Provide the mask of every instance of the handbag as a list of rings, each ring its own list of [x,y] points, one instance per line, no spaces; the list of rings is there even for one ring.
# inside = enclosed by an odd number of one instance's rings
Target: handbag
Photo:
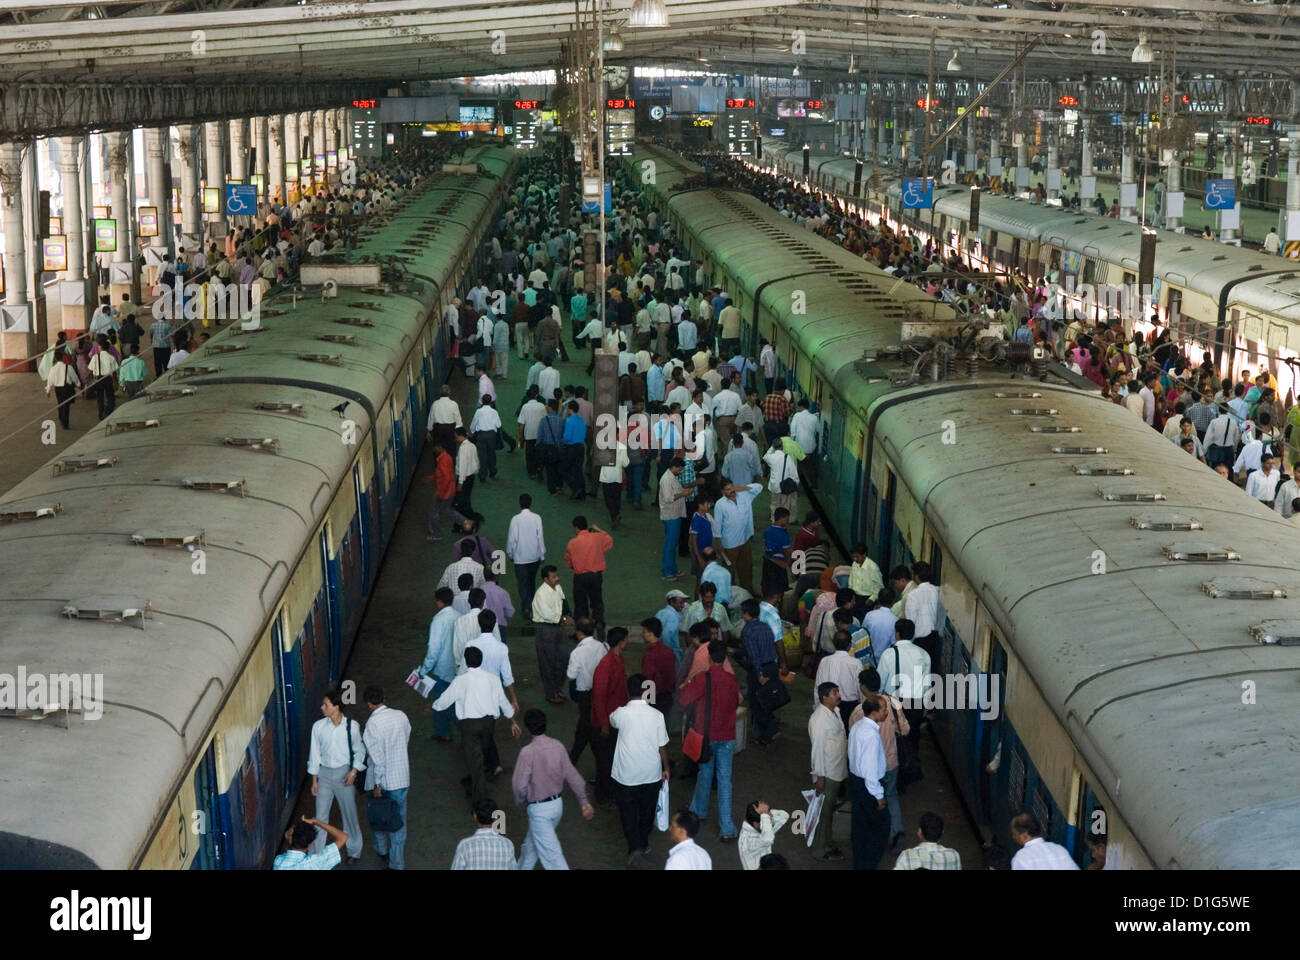
[[[404,823],[399,806],[395,800],[385,792],[379,797],[370,796],[367,800],[366,807],[366,815],[372,831],[390,833],[400,830]]]
[[[711,722],[711,669],[706,675],[706,687],[704,729],[705,733],[701,733],[699,727],[692,727],[685,735],[683,741],[683,754],[700,765],[708,762],[712,759],[711,746],[708,736]]]
[[[346,729],[349,753],[349,761],[351,765],[351,769],[357,769],[356,764],[356,755],[353,747],[352,732],[352,722],[345,714],[343,721],[346,725]],[[365,792],[364,783],[365,777],[359,773],[353,784],[354,788],[363,794]]]
[[[772,713],[791,702],[791,696],[785,682],[778,676],[770,677],[766,683],[758,683],[753,697],[767,713]]]
[[[796,493],[798,489],[798,479],[787,477],[781,480],[779,487],[781,493],[787,495]],[[789,456],[787,453],[784,458],[783,471],[788,467]]]

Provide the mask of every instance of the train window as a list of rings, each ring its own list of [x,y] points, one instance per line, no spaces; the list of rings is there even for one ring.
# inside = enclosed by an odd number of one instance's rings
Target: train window
[[[1096,281],[1097,263],[1098,262],[1089,257],[1084,264],[1082,279],[1082,284],[1091,284]]]
[[[1174,318],[1180,315],[1183,295],[1183,291],[1171,286],[1168,291],[1166,313],[1171,322],[1174,322]]]
[[[1122,283],[1125,289],[1131,288],[1132,286],[1136,284],[1137,278],[1135,274],[1125,271],[1123,275]]]
[[[942,550],[937,542],[932,541],[929,560],[932,572],[931,582],[937,585],[941,583],[941,574],[943,563],[943,555]]]
[[[1040,779],[1034,789],[1031,807],[1032,811],[1042,825],[1044,836],[1050,838],[1053,832],[1053,810],[1054,806],[1051,796],[1045,786]]]
[[[996,250],[998,243],[998,232],[991,230],[989,233],[988,245],[991,250]]]
[[[1011,751],[1010,761],[1011,761],[1008,792],[1008,803],[1009,809],[1018,812],[1025,808],[1025,803],[1027,768],[1026,757],[1022,746],[1017,743]]]

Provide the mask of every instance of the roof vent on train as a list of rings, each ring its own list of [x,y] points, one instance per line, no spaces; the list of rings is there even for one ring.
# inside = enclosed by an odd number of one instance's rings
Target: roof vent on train
[[[278,452],[279,439],[274,437],[225,437],[223,443],[228,446],[256,451],[271,452]]]
[[[381,312],[384,310],[384,306],[381,302],[375,301],[359,301],[352,305],[361,309],[372,310],[377,312]]]
[[[368,294],[387,295],[391,293],[391,284],[376,285],[364,286],[360,288],[361,291]]]
[[[1195,562],[1236,562],[1241,560],[1240,554],[1230,548],[1193,542],[1183,542],[1165,546],[1162,551],[1166,558],[1172,560]]]
[[[262,333],[269,331],[269,327],[259,322],[257,326],[245,327],[242,323],[233,330],[234,335],[239,336]],[[268,312],[263,309],[262,314],[264,315]]]
[[[322,334],[317,337],[319,340],[330,343],[354,346],[358,344],[356,335],[340,334]]]
[[[205,353],[218,354],[222,354],[243,351],[249,348],[247,344],[225,343],[211,343],[204,346]]]
[[[341,355],[335,354],[299,354],[298,359],[308,362],[319,363],[337,366],[343,366],[343,360]]]
[[[1029,427],[1029,432],[1041,434],[1053,434],[1076,433],[1082,432],[1081,428],[1076,426],[1060,425],[1033,425]]]
[[[198,392],[195,387],[185,387],[181,388],[152,390],[145,393],[146,401],[151,403],[157,401],[172,400],[194,395]]]
[[[278,308],[260,307],[259,316],[282,316],[288,312],[286,309]],[[241,326],[240,330],[243,330],[242,324]],[[251,328],[255,330],[259,328]]]
[[[1110,502],[1146,502],[1161,501],[1167,499],[1163,493],[1154,491],[1108,488],[1098,488],[1098,495],[1104,500]]]
[[[1178,252],[1180,253],[1187,252],[1191,252],[1195,249],[1192,246],[1188,245],[1187,246],[1181,247]]]
[[[71,457],[62,459],[53,463],[53,476],[57,477],[65,474],[89,471],[113,467],[118,463],[118,459],[115,455],[105,457]]]
[[[1248,629],[1251,636],[1259,643],[1283,646],[1300,646],[1300,620],[1288,619],[1278,619],[1265,621],[1252,625]]]
[[[150,531],[134,533],[130,538],[134,545],[161,547],[175,547],[192,548],[198,546],[204,546],[206,542],[204,529],[196,532],[164,531]]]
[[[1100,447],[1069,446],[1061,445],[1055,445],[1050,448],[1052,453],[1066,455],[1103,455],[1109,453],[1108,448]]]
[[[268,411],[301,414],[305,413],[303,403],[297,402],[273,401],[257,401],[254,405],[255,409]]]
[[[49,518],[54,516],[62,511],[61,502],[42,506],[25,506],[10,504],[0,506],[0,525],[29,520]]]
[[[1229,258],[1225,255],[1222,254],[1212,257],[1212,261],[1215,262],[1225,261]]]
[[[1053,417],[1059,415],[1059,411],[1054,408],[1034,408],[1026,407],[1024,408],[1013,408],[1010,412],[1011,416],[1035,417],[1042,416]]]
[[[1038,399],[1043,396],[1040,392],[1018,391],[999,391],[992,394],[996,398]]]
[[[145,429],[159,427],[161,422],[159,418],[149,418],[137,420],[119,420],[113,421],[106,425],[105,436]]]
[[[1139,530],[1168,531],[1195,531],[1204,529],[1203,525],[1199,519],[1182,514],[1161,511],[1138,514],[1130,517],[1130,524]]]
[[[181,481],[181,486],[186,489],[205,491],[229,492],[237,490],[242,498],[245,494],[246,479],[234,479],[187,478]]]
[[[374,321],[367,318],[349,316],[347,317],[337,318],[333,321],[336,323],[363,328],[373,328],[375,325]]]
[[[129,620],[138,620],[141,629],[145,629],[145,620],[152,617],[152,604],[147,601],[142,603],[138,599],[107,596],[93,596],[81,600],[68,603],[61,612],[63,616],[72,619],[83,619],[110,622],[125,622]]]
[[[175,379],[185,379],[197,376],[214,374],[219,373],[221,368],[216,366],[203,366],[196,365],[175,368],[172,372]]]
[[[1287,590],[1281,585],[1256,578],[1246,577],[1219,577],[1201,583],[1202,590],[1211,597],[1217,599],[1236,599],[1259,600],[1284,599],[1288,596]]]
[[[1071,467],[1075,474],[1081,476],[1131,476],[1135,473],[1132,468],[1125,466],[1101,464],[1097,465],[1075,464]]]

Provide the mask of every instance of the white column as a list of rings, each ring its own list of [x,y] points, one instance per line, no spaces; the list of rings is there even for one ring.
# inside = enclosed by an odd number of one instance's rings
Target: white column
[[[998,134],[995,123],[995,127],[990,139],[989,165],[987,169],[992,177],[992,161],[1001,159],[1001,152]]]
[[[110,259],[118,263],[130,261],[134,256],[132,221],[129,202],[127,177],[134,174],[130,164],[129,143],[132,132],[109,134],[109,180],[111,195],[111,215],[116,222],[117,236],[117,251]]]
[[[1222,149],[1222,168],[1221,179],[1236,181],[1237,159],[1237,145],[1236,130],[1232,124],[1223,124]],[[1237,234],[1236,229],[1226,228],[1220,230],[1219,239],[1224,242],[1234,240]],[[1241,190],[1237,190],[1238,196]]]
[[[247,168],[247,142],[245,120],[241,118],[229,121],[230,151],[230,173],[231,179],[248,183]]]
[[[205,155],[204,178],[206,187],[213,187],[222,188],[225,180],[225,171],[222,150],[222,126],[220,122],[209,121],[204,124],[205,144]]]
[[[27,303],[26,242],[24,227],[24,187],[22,173],[22,144],[12,143],[0,144],[0,188],[4,192],[0,201],[3,205],[3,224],[5,243],[4,267],[5,301],[9,306]]]
[[[151,204],[157,208],[158,224],[158,235],[150,239],[150,247],[170,250],[171,197],[166,188],[166,179],[164,173],[164,167],[169,148],[169,128],[145,128],[145,144],[147,155],[147,164],[148,196]]]
[[[337,110],[324,111],[325,125],[325,149],[327,153],[331,151],[337,151],[338,146],[339,119]]]
[[[302,176],[301,160],[308,159],[314,164],[315,143],[313,139],[312,114],[309,110],[298,115],[298,138],[296,142],[296,146],[299,152],[295,159],[300,159],[300,186],[308,180]]]
[[[299,116],[296,112],[284,115],[283,126],[283,146],[285,163],[299,164],[301,155],[301,142]],[[287,204],[296,189],[300,192],[299,185],[292,185],[286,180],[285,186],[286,190],[284,199]],[[300,169],[298,177],[302,178]]]
[[[1059,170],[1059,147],[1057,138],[1053,135],[1049,133],[1048,137],[1047,152],[1047,171]],[[1059,189],[1048,189],[1046,195],[1050,198],[1055,198],[1059,196]]]
[[[284,187],[283,119],[279,114],[266,118],[267,142],[266,146],[267,162],[267,201],[273,201],[278,198],[280,202],[284,202],[286,198]]]
[[[179,137],[179,158],[182,169],[181,201],[183,242],[187,250],[201,246],[203,237],[202,202],[199,184],[199,157],[195,142],[195,129],[191,124],[177,126]]]
[[[1181,167],[1182,159],[1180,151],[1175,150],[1172,161],[1168,167],[1167,186],[1165,196],[1166,210],[1168,207],[1170,194],[1182,192],[1181,177]],[[1174,231],[1181,225],[1181,217],[1175,216],[1165,216],[1163,222],[1166,229]]]
[[[1300,128],[1290,127],[1287,163],[1287,183],[1286,208],[1283,214],[1282,228],[1279,232],[1284,241],[1300,241],[1300,223],[1296,223],[1296,229],[1291,229],[1291,221],[1300,221],[1300,145]]]
[[[61,188],[63,196],[62,223],[63,231],[67,238],[67,248],[68,268],[61,278],[69,282],[83,281],[85,277],[84,218],[82,207],[82,183],[80,157],[82,137],[59,137],[58,142],[60,154],[59,164]]]
[[[1093,176],[1092,152],[1089,137],[1091,121],[1088,117],[1081,117],[1081,143],[1080,176]]]
[[[252,145],[255,151],[255,155],[252,173],[261,177],[264,188],[267,182],[268,168],[268,118],[263,116],[251,117]]]
[[[1136,185],[1134,147],[1131,133],[1125,129],[1121,152],[1121,182],[1120,186],[1121,198],[1127,185]],[[1136,207],[1131,205],[1124,205],[1121,199],[1120,218],[1136,216]]]
[[[882,111],[877,118],[877,135],[874,146],[876,156],[881,159],[889,159],[889,148],[888,131],[886,127],[886,119]]]
[[[965,156],[963,160],[962,169],[968,172],[972,172],[977,168],[976,151],[976,136],[974,111],[967,113],[966,130],[966,141]]]

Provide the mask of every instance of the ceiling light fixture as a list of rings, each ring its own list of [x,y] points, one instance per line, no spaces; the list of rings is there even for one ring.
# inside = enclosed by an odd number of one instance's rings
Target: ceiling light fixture
[[[959,59],[958,53],[955,49],[946,69],[949,72],[960,72],[964,70],[964,68]]]
[[[1154,58],[1153,52],[1148,43],[1147,35],[1145,31],[1141,31],[1139,37],[1138,45],[1132,50],[1131,62],[1136,63],[1152,63]]]
[[[616,27],[611,29],[610,34],[604,38],[603,45],[604,52],[620,52],[624,50],[624,42]]]
[[[796,64],[793,69],[793,76],[800,76],[800,69]]]
[[[667,27],[669,23],[665,0],[636,0],[629,13],[627,26],[634,28],[650,28]]]

